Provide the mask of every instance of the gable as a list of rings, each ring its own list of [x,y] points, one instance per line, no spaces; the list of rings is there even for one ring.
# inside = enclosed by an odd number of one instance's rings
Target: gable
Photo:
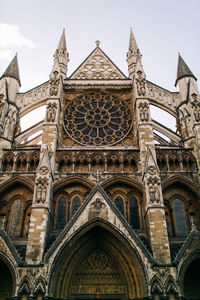
[[[124,236],[126,236],[128,241],[131,243],[135,250],[143,259],[146,258],[151,261],[153,259],[150,253],[144,246],[140,239],[137,235],[132,229],[105,192],[100,185],[97,184],[90,193],[85,201],[81,207],[77,211],[72,218],[60,235],[55,241],[47,252],[45,256],[45,260],[48,260],[51,256],[51,261],[53,261],[57,254],[58,254],[68,241],[72,240],[76,233],[81,231],[81,228],[87,227],[87,224],[91,224],[93,220],[101,223],[101,220],[120,233]]]
[[[127,79],[126,77],[118,68],[98,46],[94,49],[94,50],[70,77],[70,79]]]

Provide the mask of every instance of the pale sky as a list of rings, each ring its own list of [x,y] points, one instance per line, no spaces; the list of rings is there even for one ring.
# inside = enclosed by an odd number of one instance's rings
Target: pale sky
[[[68,76],[73,72],[95,47],[95,41],[100,40],[102,49],[126,75],[128,75],[126,57],[128,47],[130,27],[132,27],[138,45],[143,56],[143,66],[146,73],[147,79],[169,90],[174,90],[174,84],[176,76],[178,53],[179,52],[196,77],[200,79],[200,0],[103,0],[36,0],[32,1],[22,0],[0,0],[0,76],[4,71],[17,51],[22,88],[19,91],[26,91],[49,79],[49,75],[53,64],[53,56],[59,41],[63,29],[65,27],[68,52],[70,60],[68,70]]]
[[[0,77],[16,53],[18,53],[18,59],[21,82],[20,92],[25,92],[48,80],[53,64],[53,55],[58,45],[64,27],[66,34],[67,47],[69,54],[68,77],[77,68],[96,46],[94,41],[101,40],[100,47],[121,70],[128,77],[128,69],[126,59],[129,41],[130,29],[131,26],[142,55],[143,66],[148,80],[171,91],[175,91],[174,83],[176,78],[178,54],[179,52],[195,76],[200,80],[200,0],[70,0],[60,0],[56,1],[50,0],[0,0]],[[175,130],[175,123],[162,116],[162,120],[166,120],[165,126],[173,123],[171,129]],[[152,111],[152,117],[158,121],[159,112]]]

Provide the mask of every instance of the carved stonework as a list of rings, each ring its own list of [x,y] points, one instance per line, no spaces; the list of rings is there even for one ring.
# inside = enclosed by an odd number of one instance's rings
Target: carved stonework
[[[157,202],[157,203],[160,202],[160,186],[159,188],[160,183],[159,179],[156,177],[150,176],[147,181],[147,183],[149,191],[149,196],[150,200],[152,203]]]
[[[53,96],[57,96],[58,92],[58,90],[60,82],[60,77],[58,71],[54,71],[50,81],[50,95]]]
[[[140,119],[142,122],[148,122],[149,120],[149,107],[148,103],[144,102],[140,102],[138,106],[139,109]]]
[[[98,46],[94,51],[80,67],[72,76],[71,79],[125,79],[125,77],[118,69],[102,51]]]
[[[140,71],[137,71],[137,76],[135,80],[136,80],[137,91],[139,96],[145,96],[146,92],[146,87],[145,89],[146,81],[146,80],[144,76],[142,71],[138,70]]]
[[[0,216],[0,230],[4,230],[5,228],[6,222],[6,218],[7,220],[6,216]]]
[[[101,198],[96,198],[96,200],[91,204],[91,208],[97,212],[99,213],[101,209],[104,209],[105,208],[105,204],[99,199]]]
[[[36,188],[36,202],[39,203],[44,203],[46,199],[48,183],[48,179],[46,177],[44,178],[39,177],[36,183],[37,187]]]
[[[97,248],[90,253],[87,257],[83,259],[77,270],[73,280],[70,293],[73,294],[126,294],[126,288],[124,280],[123,275],[120,270],[118,264],[106,253],[101,249]]]
[[[54,102],[52,103],[48,103],[47,110],[47,122],[54,122],[56,117],[57,104]]]
[[[47,166],[41,166],[39,170],[39,174],[42,175],[46,175],[47,174],[49,170]]]
[[[101,217],[105,219],[109,218],[108,217],[108,212],[106,204],[102,201],[101,200],[101,199],[97,197],[96,200],[91,203],[89,210],[89,219],[97,217]]]

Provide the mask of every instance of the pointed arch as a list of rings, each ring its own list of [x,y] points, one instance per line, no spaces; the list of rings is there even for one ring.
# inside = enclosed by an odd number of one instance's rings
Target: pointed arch
[[[7,180],[6,180],[0,184],[0,192],[1,194],[4,190],[8,190],[12,185],[20,183],[27,187],[33,192],[34,188],[34,182],[29,179],[28,179],[23,176],[15,176],[11,178],[10,178]]]
[[[161,281],[157,275],[154,275],[152,279],[151,280],[150,287],[151,285],[151,294],[154,295],[163,295],[163,286]]]
[[[5,296],[11,298],[15,293],[16,287],[18,279],[18,275],[16,270],[14,266],[14,262],[4,253],[0,252],[0,297],[4,297],[4,293],[6,293]]]
[[[64,186],[75,183],[79,183],[86,186],[90,191],[93,188],[94,184],[92,182],[85,178],[78,176],[69,176],[69,177],[62,179],[55,183],[53,189],[54,189],[54,193],[55,193],[63,188]]]
[[[71,290],[72,283],[78,271],[77,270],[78,266],[86,264],[82,260],[83,258],[87,260],[89,253],[95,253],[100,249],[99,251],[105,253],[106,259],[110,258],[114,264],[119,266],[120,278],[125,278],[126,285],[125,292],[127,296],[132,298],[136,297],[140,298],[147,294],[147,275],[145,266],[142,259],[136,249],[133,249],[130,245],[128,240],[123,236],[107,222],[99,219],[96,219],[89,222],[78,231],[71,239],[66,241],[57,253],[54,259],[50,272],[49,293],[56,297],[67,297],[74,294],[74,288]],[[104,290],[105,294],[109,294],[108,290]],[[76,290],[78,293],[76,296],[80,293]]]
[[[169,275],[166,280],[164,285],[165,287],[165,294],[168,295],[172,294],[173,295],[178,295],[178,291],[177,286],[175,280],[172,275]]]
[[[41,275],[39,275],[39,276],[35,281],[33,284],[33,294],[36,295],[38,294],[45,295],[46,291],[46,282],[43,276]]]
[[[26,274],[22,279],[19,284],[18,293],[18,295],[22,295],[24,294],[26,295],[30,295],[32,290],[32,285],[30,280],[28,276]]]

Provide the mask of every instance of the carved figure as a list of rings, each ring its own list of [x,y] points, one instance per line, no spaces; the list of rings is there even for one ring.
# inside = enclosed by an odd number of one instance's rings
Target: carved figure
[[[143,76],[143,75],[142,71],[138,70],[140,71],[137,71],[138,78],[137,76],[136,81],[137,91],[139,96],[145,96],[146,92],[145,86],[146,82],[146,80]]]
[[[50,95],[52,96],[56,96],[58,93],[58,89],[60,81],[60,79],[58,75],[59,74],[58,71],[54,71],[53,74],[54,74],[50,81]]]
[[[54,122],[55,120],[56,114],[57,104],[55,103],[49,103],[47,107],[47,122]]]
[[[38,178],[36,185],[37,183],[36,194],[36,199],[37,203],[44,203],[46,201],[47,189],[48,182],[47,178],[43,178],[39,177],[41,178]]]
[[[149,107],[148,103],[144,102],[140,102],[142,103],[139,103],[138,107],[140,111],[140,120],[143,122],[148,122],[149,120]]]

